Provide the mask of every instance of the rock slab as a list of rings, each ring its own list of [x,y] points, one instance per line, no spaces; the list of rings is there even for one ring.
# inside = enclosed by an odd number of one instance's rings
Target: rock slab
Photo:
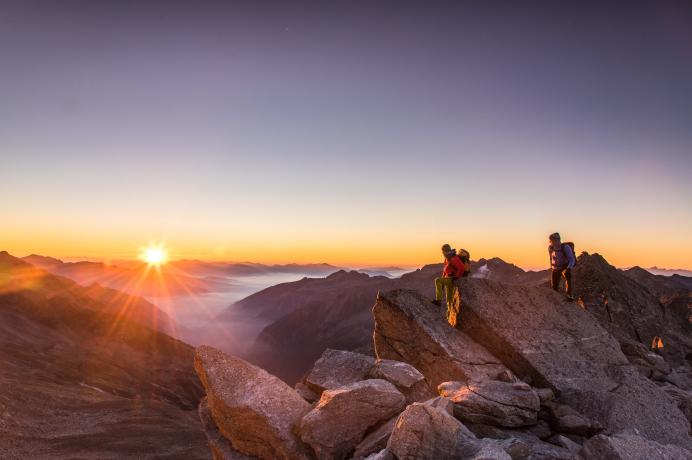
[[[613,433],[630,428],[636,429],[649,438],[660,442],[690,447],[689,423],[671,398],[635,370],[622,353],[618,341],[606,331],[590,313],[573,304],[565,302],[560,295],[544,287],[508,286],[481,279],[472,279],[465,285],[462,315],[465,331],[510,366],[517,375],[535,386],[551,388],[559,395],[560,400]]]
[[[245,361],[208,346],[200,346],[195,351],[195,368],[206,391],[209,409],[214,422],[219,431],[231,444],[234,449],[246,455],[258,457],[263,459],[304,460],[315,458],[313,452],[296,436],[294,431],[296,426],[310,409],[310,405],[293,389],[276,377]]]
[[[422,373],[433,390],[442,382],[451,381],[473,381],[492,380],[500,373],[506,371],[506,367],[484,347],[477,343],[464,333],[454,329],[449,325],[437,307],[428,299],[416,291],[408,290],[395,290],[385,293],[379,292],[373,311],[375,321],[374,342],[377,358],[408,362]]]
[[[354,352],[330,349],[326,349],[315,363],[311,371],[305,379],[305,385],[319,395],[326,390],[337,388],[366,379],[368,375],[375,365],[375,359],[369,356]]]
[[[316,407],[303,418],[300,425],[301,438],[312,447],[320,460],[339,460],[348,458],[363,438],[368,429],[391,418],[402,410],[405,404],[405,397],[388,381],[377,379],[369,379],[335,389],[324,391]]]
[[[475,436],[460,422],[443,410],[426,404],[414,403],[407,407],[397,420],[388,442],[387,448],[399,460],[437,459],[441,460],[459,458],[460,444],[463,439],[475,440]]]
[[[476,383],[454,382],[445,382],[438,387],[439,394],[450,399],[454,402],[454,415],[464,422],[479,423],[504,427],[518,427],[536,425],[538,418],[538,412],[540,408],[540,398],[531,387],[523,382],[511,383],[496,381],[485,381]]]

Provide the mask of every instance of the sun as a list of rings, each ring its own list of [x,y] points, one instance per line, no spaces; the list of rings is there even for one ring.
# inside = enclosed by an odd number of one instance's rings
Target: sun
[[[167,260],[168,255],[166,250],[163,246],[157,245],[150,245],[144,249],[140,256],[143,261],[150,265],[157,266],[164,264]]]

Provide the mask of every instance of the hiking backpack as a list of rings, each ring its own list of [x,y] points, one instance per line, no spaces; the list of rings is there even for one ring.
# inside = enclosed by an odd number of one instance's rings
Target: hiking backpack
[[[570,246],[570,247],[572,250],[575,260],[575,267],[577,263],[577,258],[575,250],[575,246],[573,242],[564,242],[566,243],[562,243],[561,249],[566,258],[567,256],[567,255],[564,249],[565,245]]]
[[[457,255],[465,266],[465,270],[463,275],[461,276],[466,277],[470,275],[471,269],[470,253],[466,250],[464,249],[460,249]]]

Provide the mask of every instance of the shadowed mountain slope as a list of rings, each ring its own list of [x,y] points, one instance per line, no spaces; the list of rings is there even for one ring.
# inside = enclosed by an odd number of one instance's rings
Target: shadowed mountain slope
[[[185,459],[210,458],[206,443],[195,409],[200,401],[201,387],[192,367],[192,349],[186,344],[118,314],[80,290],[86,290],[65,279],[37,271],[26,263],[3,252],[0,262],[0,409],[0,458],[176,458]]]

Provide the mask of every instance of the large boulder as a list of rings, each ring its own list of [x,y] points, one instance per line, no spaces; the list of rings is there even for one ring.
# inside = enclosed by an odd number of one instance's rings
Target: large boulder
[[[301,420],[300,431],[302,439],[313,447],[319,459],[344,459],[349,457],[369,429],[390,418],[401,411],[405,404],[405,397],[389,382],[379,379],[370,379],[335,389],[324,391],[318,404]]]
[[[214,422],[219,431],[231,444],[234,449],[244,454],[265,459],[300,460],[314,458],[314,453],[294,433],[295,427],[310,410],[310,405],[293,389],[276,377],[245,361],[208,346],[201,346],[196,349],[194,362],[195,368],[206,391],[209,409]]]
[[[367,379],[382,379],[391,382],[406,396],[408,402],[415,402],[425,400],[434,395],[427,384],[424,375],[408,363],[386,359],[375,359],[370,356],[350,351],[326,349],[302,382],[295,387],[309,402],[312,395],[305,390],[313,391],[318,397],[324,390],[337,388]]]
[[[366,379],[369,373],[375,365],[375,359],[369,356],[354,352],[330,349],[326,349],[315,363],[312,369],[305,379],[305,385],[319,395],[325,390],[337,388]]]
[[[444,382],[438,388],[440,395],[451,399],[454,403],[454,415],[462,421],[508,427],[517,427],[534,425],[537,423],[540,406],[540,399],[530,386],[522,382],[514,383],[495,381],[476,382],[478,383],[454,382]]]
[[[375,320],[374,343],[377,357],[381,359],[389,359],[406,362],[412,365],[424,375],[429,385],[434,389],[442,382],[455,380],[462,381],[478,381],[494,379],[500,373],[506,371],[506,367],[484,347],[465,334],[451,327],[437,307],[428,299],[416,291],[406,290],[394,290],[387,293],[378,293],[377,300],[373,310]]]
[[[382,448],[386,446],[399,416],[395,416],[376,430],[367,435],[358,447],[354,455],[354,459],[358,459],[366,452],[375,452],[376,447]],[[421,403],[422,404],[444,412],[453,417],[454,403],[448,398],[438,396]]]
[[[579,454],[584,460],[688,460],[692,459],[692,452],[673,445],[665,445],[655,442],[633,433],[620,433],[614,436],[599,435],[591,438],[585,443]]]
[[[690,446],[689,423],[671,398],[635,370],[620,350],[619,344],[590,313],[573,304],[565,302],[562,296],[545,287],[508,286],[481,279],[471,279],[465,285],[462,315],[465,332],[500,358],[521,378],[538,386],[552,388],[561,400],[613,433],[628,428],[636,428],[649,438],[662,442]]]
[[[463,438],[473,440],[477,438],[460,422],[445,411],[429,405],[419,403],[415,403],[408,406],[404,412],[398,418],[393,431],[389,439],[387,447],[395,456],[399,460],[437,459],[441,460],[459,458],[460,443]]]

